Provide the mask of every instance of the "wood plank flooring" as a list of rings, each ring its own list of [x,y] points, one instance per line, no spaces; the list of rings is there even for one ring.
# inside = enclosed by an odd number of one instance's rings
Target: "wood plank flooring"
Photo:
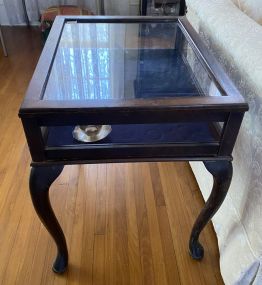
[[[205,256],[202,262],[193,261],[188,254],[188,240],[193,223],[204,203],[188,163],[160,163],[108,164],[81,166],[67,166],[50,191],[51,202],[65,232],[69,250],[70,262],[68,271],[63,275],[55,275],[50,269],[56,253],[55,245],[35,214],[29,197],[28,182],[30,158],[20,122],[17,116],[18,110],[41,49],[39,30],[23,28],[5,28],[4,32],[10,57],[4,58],[0,50],[0,180],[0,283],[5,285],[20,284],[34,285],[41,284],[87,284],[102,285],[177,284],[223,284],[219,269],[219,258],[216,238],[211,223],[200,236],[205,248]]]

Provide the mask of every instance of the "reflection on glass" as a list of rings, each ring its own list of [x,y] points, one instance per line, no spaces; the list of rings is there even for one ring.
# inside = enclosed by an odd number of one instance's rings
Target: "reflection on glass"
[[[175,22],[171,23],[118,24],[108,24],[104,23],[94,24],[79,24],[75,22],[70,22],[65,25],[53,64],[44,94],[43,100],[85,100],[143,98],[154,98],[190,96],[211,96],[219,92],[213,92],[216,88],[209,75],[195,54]]]
[[[90,29],[90,25],[81,25],[67,24],[65,26],[58,50],[55,59],[48,84],[47,85],[45,99],[51,99],[50,96],[54,97],[57,100],[74,100],[85,99],[87,93],[89,99],[110,98],[110,94],[109,65],[109,49],[105,47],[108,45],[109,40],[108,25],[104,24],[99,25],[95,25]],[[94,46],[93,48],[85,45],[92,42]]]

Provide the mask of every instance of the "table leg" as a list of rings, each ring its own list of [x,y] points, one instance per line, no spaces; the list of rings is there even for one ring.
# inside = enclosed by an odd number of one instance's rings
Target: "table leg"
[[[198,260],[203,258],[204,254],[204,249],[199,242],[199,236],[201,232],[208,222],[213,217],[220,207],[226,196],[231,182],[233,170],[232,167],[232,163],[229,161],[205,161],[204,163],[206,168],[213,176],[214,182],[212,191],[209,198],[197,219],[193,227],[192,232],[190,237],[189,246],[190,253],[193,258]]]
[[[7,49],[5,43],[3,35],[1,28],[1,25],[0,28],[0,40],[3,48],[4,56],[7,57],[8,55]]]
[[[49,189],[52,184],[61,173],[64,166],[47,166],[43,167],[32,167],[30,177],[30,191],[33,204],[36,211],[40,219],[44,225],[55,241],[57,246],[57,256],[55,261],[53,265],[53,271],[57,273],[63,273],[66,269],[68,262],[68,254],[66,242],[63,232],[57,220],[50,203],[49,196]]]

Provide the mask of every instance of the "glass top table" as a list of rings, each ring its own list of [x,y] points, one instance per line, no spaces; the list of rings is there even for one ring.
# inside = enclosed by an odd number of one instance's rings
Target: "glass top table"
[[[205,252],[198,240],[201,231],[223,202],[229,187],[232,175],[232,153],[244,114],[248,109],[248,105],[216,60],[210,53],[185,17],[60,17],[56,19],[40,58],[19,112],[32,158],[30,182],[31,195],[36,211],[57,244],[58,254],[53,267],[53,271],[61,273],[66,269],[68,262],[68,253],[64,235],[51,208],[48,198],[49,187],[62,171],[65,164],[73,164],[127,162],[195,160],[202,161],[214,178],[214,186],[210,197],[193,227],[189,243],[190,255],[196,259],[201,259]],[[77,126],[106,126],[112,130],[99,141],[81,142],[74,136]]]

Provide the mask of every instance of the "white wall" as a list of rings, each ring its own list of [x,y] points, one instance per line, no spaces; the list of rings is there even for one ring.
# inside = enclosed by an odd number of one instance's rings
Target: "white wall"
[[[9,22],[7,16],[5,7],[3,3],[3,0],[0,0],[0,24],[5,25],[9,25]]]

